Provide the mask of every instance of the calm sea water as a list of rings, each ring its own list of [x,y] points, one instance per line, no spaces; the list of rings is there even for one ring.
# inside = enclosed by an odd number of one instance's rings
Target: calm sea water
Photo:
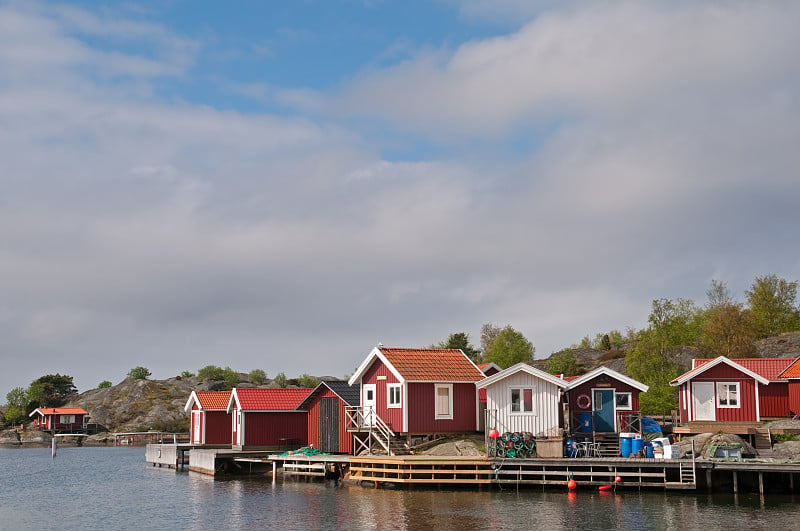
[[[746,495],[734,496],[627,491],[601,493],[591,490],[579,491],[528,489],[484,490],[399,490],[338,486],[331,483],[279,481],[274,485],[268,477],[218,480],[199,474],[154,468],[144,462],[144,448],[60,448],[54,460],[47,449],[0,449],[0,529],[429,529],[621,529],[797,529],[800,521],[800,508],[795,497]]]

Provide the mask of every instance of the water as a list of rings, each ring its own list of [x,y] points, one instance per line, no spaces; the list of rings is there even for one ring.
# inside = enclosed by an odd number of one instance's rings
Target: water
[[[586,489],[571,493],[559,489],[453,490],[395,490],[340,486],[319,482],[278,481],[274,486],[268,477],[216,480],[205,475],[154,468],[144,462],[144,448],[60,448],[54,460],[46,449],[0,449],[0,529],[275,529],[458,529],[651,529],[794,529],[800,519],[800,510],[794,497],[774,495],[761,499],[758,495],[680,494],[628,490],[608,494]]]

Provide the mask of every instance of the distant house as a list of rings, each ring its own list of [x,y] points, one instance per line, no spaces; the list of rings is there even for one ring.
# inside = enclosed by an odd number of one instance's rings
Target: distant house
[[[190,396],[184,408],[186,412],[191,414],[190,443],[196,445],[231,445],[232,416],[227,410],[231,391],[193,391]]]
[[[693,368],[669,383],[679,388],[679,400],[680,422],[705,421],[758,422],[767,417],[780,418],[790,416],[790,393],[791,379],[780,377],[796,359],[792,358],[753,358],[731,359],[722,356],[712,359],[697,359],[693,361]]]
[[[54,433],[85,433],[88,419],[88,414],[83,408],[75,408],[61,407],[59,408],[38,408],[31,412],[29,416],[33,419],[33,428]]]
[[[297,407],[297,409],[307,411],[308,443],[326,453],[340,453],[349,454],[353,452],[353,445],[352,434],[347,431],[347,424],[348,408],[358,408],[360,404],[360,386],[356,385],[351,386],[345,381],[331,381],[327,380],[319,383]]]
[[[498,365],[493,362],[485,363],[476,365],[487,377],[496,374],[502,370]]]
[[[460,349],[425,349],[391,348],[380,346],[372,349],[348,382],[352,385],[361,384],[360,404],[367,424],[372,418],[385,424],[396,434],[422,434],[464,432],[476,432],[479,428],[479,418],[477,392],[475,383],[484,379],[485,375]]]
[[[478,388],[479,414],[479,431],[485,431],[486,409],[487,409],[486,404],[487,400],[485,388]],[[477,366],[486,377],[491,376],[503,370],[496,364],[492,362],[486,363],[478,364]]]
[[[569,383],[561,379],[522,362],[509,368],[496,373],[477,383],[478,390],[486,390],[486,404],[488,417],[486,429],[497,429],[500,433],[509,432],[528,432],[538,436],[560,435],[561,422],[561,397]]]
[[[585,374],[574,378],[564,378],[567,383],[567,402],[570,415],[570,427],[573,432],[613,433],[626,430],[629,423],[639,416],[639,394],[648,390],[649,386],[605,366],[600,366]]]
[[[233,388],[226,410],[232,415],[231,443],[234,449],[252,448],[289,449],[307,445],[308,436],[307,411],[297,409],[300,403],[308,396],[312,389],[308,388],[297,389],[287,388]]]

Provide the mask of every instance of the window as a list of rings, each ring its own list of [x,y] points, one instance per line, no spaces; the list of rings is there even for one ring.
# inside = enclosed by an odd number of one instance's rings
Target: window
[[[529,413],[533,411],[533,388],[510,388],[511,398],[511,413]]]
[[[401,407],[401,384],[387,384],[387,404],[389,408],[397,408]]]
[[[60,415],[59,423],[63,424],[73,424],[75,421],[75,415]]]
[[[736,382],[732,383],[721,383],[717,383],[717,406],[721,408],[740,408],[739,399],[739,383]]]
[[[617,410],[632,410],[632,400],[630,392],[622,392],[620,393],[615,393],[615,404]]]
[[[453,419],[453,409],[452,388],[452,384],[435,384],[435,419]]]

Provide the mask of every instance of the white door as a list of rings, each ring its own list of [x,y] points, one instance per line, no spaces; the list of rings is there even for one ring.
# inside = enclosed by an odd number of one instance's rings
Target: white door
[[[192,442],[195,444],[203,444],[202,435],[202,412],[198,411],[192,411],[193,419],[193,433]]]
[[[362,386],[363,393],[362,402],[362,408],[364,419],[364,423],[366,426],[370,426],[374,425],[375,410],[376,404],[376,384],[366,384]]]
[[[714,382],[694,382],[692,385],[692,392],[693,420],[715,421],[715,407]]]

